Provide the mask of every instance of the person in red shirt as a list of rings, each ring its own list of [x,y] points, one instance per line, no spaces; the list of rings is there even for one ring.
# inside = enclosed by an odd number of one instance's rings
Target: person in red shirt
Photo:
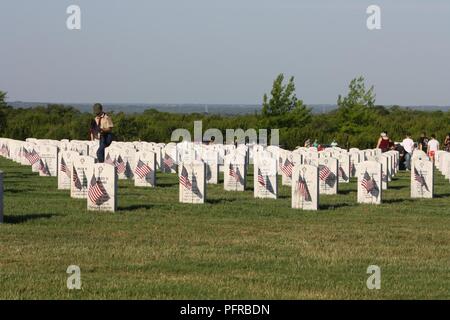
[[[376,148],[382,149],[381,150],[382,152],[386,152],[390,150],[392,148],[393,144],[391,140],[389,138],[387,134],[387,132],[383,132],[380,134],[380,138],[378,140]]]

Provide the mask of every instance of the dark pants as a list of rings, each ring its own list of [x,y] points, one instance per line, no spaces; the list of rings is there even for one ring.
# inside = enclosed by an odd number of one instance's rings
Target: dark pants
[[[99,163],[104,163],[105,157],[105,151],[106,145],[105,140],[102,136],[99,141],[99,147],[97,151],[97,158]]]
[[[112,143],[113,137],[112,133],[105,133],[100,136],[99,145],[99,147],[97,151],[97,158],[99,163],[104,163],[105,157],[105,149]]]

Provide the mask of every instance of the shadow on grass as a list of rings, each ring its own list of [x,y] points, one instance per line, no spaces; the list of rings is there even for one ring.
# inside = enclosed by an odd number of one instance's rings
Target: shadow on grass
[[[388,191],[389,189],[396,190],[400,190],[408,187],[406,186],[390,186],[389,184]]]
[[[450,193],[445,193],[443,194],[434,194],[434,197],[437,198],[443,198],[450,197]]]
[[[330,210],[337,209],[345,207],[349,207],[353,205],[346,203],[338,203],[336,204],[319,204],[319,209],[322,210]]]
[[[132,205],[120,207],[119,206],[118,211],[134,211],[143,209],[147,210],[153,208],[153,205],[145,204],[135,204],[137,205]]]
[[[156,188],[171,188],[175,186],[178,186],[178,183],[157,183]]]
[[[206,203],[213,204],[234,202],[236,201],[236,199],[220,198],[218,199],[208,199],[207,198]]]
[[[4,190],[5,194],[10,193],[15,194],[27,192],[31,192],[35,190],[34,189],[28,188],[15,189],[13,188],[9,188]]]
[[[392,203],[413,202],[416,200],[414,199],[401,198],[399,199],[383,199],[382,203],[392,204]]]
[[[27,214],[23,215],[5,215],[4,218],[4,223],[11,224],[19,224],[27,222],[33,220],[45,219],[49,219],[53,217],[54,216],[58,216],[58,214]]]
[[[338,194],[347,195],[351,193],[355,193],[358,191],[354,190],[340,190],[339,189]]]

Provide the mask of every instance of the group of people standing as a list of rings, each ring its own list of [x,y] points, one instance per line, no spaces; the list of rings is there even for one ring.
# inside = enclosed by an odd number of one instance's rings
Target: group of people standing
[[[403,156],[404,165],[406,170],[411,170],[411,158],[413,153],[416,149],[420,150],[424,152],[434,161],[435,155],[438,150],[440,150],[440,144],[433,133],[429,139],[424,131],[416,143],[411,137],[411,134],[407,133],[406,136],[400,144],[401,145],[395,145],[393,141],[388,136],[387,132],[382,132],[378,140],[377,144],[377,148],[381,149],[382,152],[386,152],[390,150],[399,149],[401,148],[403,152],[399,152],[404,155]],[[443,149],[450,152],[450,133],[446,136]]]

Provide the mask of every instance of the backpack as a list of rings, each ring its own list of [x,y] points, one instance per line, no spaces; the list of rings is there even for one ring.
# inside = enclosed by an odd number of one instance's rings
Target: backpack
[[[105,146],[105,147],[109,147],[111,144],[113,140],[113,135],[111,132],[107,132],[100,135],[100,138]],[[102,118],[100,117],[98,125],[94,119],[91,123],[91,130],[89,131],[95,135],[99,133],[100,132],[101,122]]]

